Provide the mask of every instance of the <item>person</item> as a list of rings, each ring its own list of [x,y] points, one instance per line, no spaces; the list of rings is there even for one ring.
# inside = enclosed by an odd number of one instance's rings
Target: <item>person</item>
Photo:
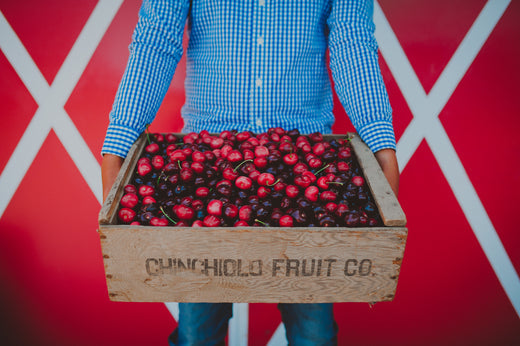
[[[360,136],[373,152],[396,196],[399,188],[399,173],[395,152],[395,138],[392,123],[392,111],[378,63],[378,47],[374,36],[373,3],[367,0],[270,0],[236,1],[145,0],[140,9],[138,22],[133,33],[129,60],[115,99],[102,151],[103,200],[107,195],[130,147],[152,121],[165,95],[183,51],[183,33],[186,26],[189,33],[185,86],[186,100],[181,112],[184,123],[183,132],[219,131],[234,129],[241,131],[264,132],[271,127],[296,128],[302,133],[331,133],[334,121],[332,88],[328,70],[330,66],[336,93]],[[210,345],[223,343],[231,313],[231,304],[180,304],[178,327],[169,339],[171,345],[184,344]],[[336,343],[337,326],[334,320],[332,304],[279,304],[289,344],[302,345],[327,345]]]

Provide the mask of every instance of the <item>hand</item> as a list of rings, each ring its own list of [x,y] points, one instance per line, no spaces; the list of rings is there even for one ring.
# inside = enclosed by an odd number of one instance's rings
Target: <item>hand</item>
[[[103,204],[106,198],[116,179],[121,167],[123,163],[123,158],[115,155],[109,154],[104,154],[101,167],[102,174],[103,196]]]
[[[394,149],[383,149],[376,152],[375,155],[376,159],[381,167],[385,176],[389,183],[396,197],[398,196],[399,184],[399,170],[396,155]]]

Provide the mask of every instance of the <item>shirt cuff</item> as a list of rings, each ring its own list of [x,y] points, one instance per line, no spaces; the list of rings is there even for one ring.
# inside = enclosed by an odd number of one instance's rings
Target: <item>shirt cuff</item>
[[[380,150],[385,149],[391,149],[396,150],[396,143],[394,131],[392,123],[388,121],[376,121],[368,124],[356,130],[361,138],[368,146],[374,153]]]
[[[108,128],[105,139],[102,149],[101,154],[111,154],[126,158],[127,155],[131,147],[137,139],[139,137],[140,133],[130,128],[123,126],[111,124]]]

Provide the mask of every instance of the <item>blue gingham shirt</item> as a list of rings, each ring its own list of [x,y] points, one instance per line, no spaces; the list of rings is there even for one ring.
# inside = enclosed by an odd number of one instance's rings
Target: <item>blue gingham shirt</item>
[[[228,0],[169,0],[145,0],[142,5],[130,48],[129,61],[114,102],[102,152],[125,157],[132,144],[153,120],[168,88],[178,62],[183,54],[183,33],[188,19],[189,40],[187,51],[185,90],[186,100],[181,112],[184,122],[183,132],[198,132],[204,129],[213,132],[235,129],[242,131],[265,132],[269,127],[297,128],[303,133],[319,132],[330,133],[334,121],[332,91],[327,66],[327,47],[330,54],[330,66],[337,94],[358,133],[374,152],[386,148],[395,148],[391,108],[378,64],[377,43],[374,36],[373,1],[351,0],[257,0],[250,1]]]

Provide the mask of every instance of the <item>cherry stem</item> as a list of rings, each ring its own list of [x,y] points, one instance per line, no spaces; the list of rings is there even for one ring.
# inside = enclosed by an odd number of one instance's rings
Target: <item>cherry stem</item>
[[[164,169],[163,169],[160,174],[157,180],[157,184],[159,184],[161,177],[163,177]],[[164,177],[167,178],[167,177],[168,176]]]
[[[278,179],[272,184],[267,184],[268,187],[271,187],[275,185],[279,182],[280,182],[280,179]]]
[[[257,219],[255,219],[255,222],[257,222],[263,225],[264,226],[268,226],[268,224]]]
[[[329,164],[326,165],[320,169],[315,173],[314,174],[316,175],[320,173],[328,167],[331,165]]]
[[[247,162],[253,162],[253,160],[251,159],[246,160],[242,161],[239,165],[236,165],[238,166],[234,168],[233,172],[237,172],[235,171],[242,165]]]
[[[331,181],[332,182],[327,182],[327,184],[332,184],[343,185],[345,184],[341,182],[337,182]]]
[[[150,134],[149,132],[149,128],[150,124],[149,123],[146,127],[146,132],[148,143],[149,144],[151,144]]]
[[[178,165],[179,169],[183,170],[182,169],[182,167],[180,161],[181,160],[177,160]]]
[[[178,223],[171,218],[167,214],[164,210],[162,206],[159,206],[160,209],[164,216],[175,225],[176,224]]]

